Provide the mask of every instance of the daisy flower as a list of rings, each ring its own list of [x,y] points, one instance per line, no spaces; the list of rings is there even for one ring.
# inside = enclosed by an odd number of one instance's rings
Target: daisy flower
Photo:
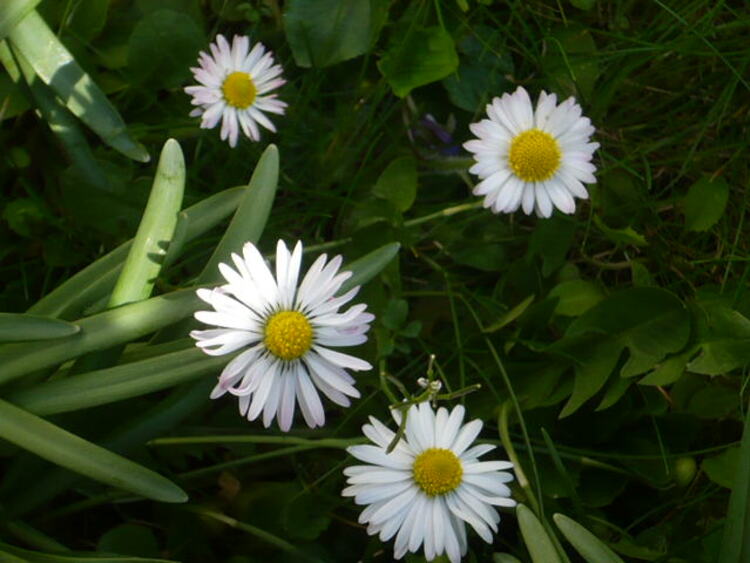
[[[555,207],[564,213],[571,214],[575,211],[574,197],[585,199],[589,196],[583,183],[596,183],[594,175],[596,168],[590,161],[599,143],[589,141],[595,130],[588,118],[582,116],[582,110],[572,96],[557,106],[557,96],[542,91],[535,109],[524,87],[518,87],[513,94],[503,94],[502,98],[495,97],[486,109],[489,118],[470,125],[470,129],[478,138],[464,143],[464,148],[473,153],[476,163],[468,170],[482,179],[473,189],[474,195],[485,196],[483,205],[496,213],[511,213],[521,207],[528,216],[534,210],[539,217],[550,217]]]
[[[404,437],[389,455],[385,452],[395,434],[378,420],[370,416],[370,423],[363,426],[363,434],[376,445],[356,445],[346,449],[352,456],[368,464],[349,467],[344,470],[349,486],[342,491],[343,496],[354,497],[355,504],[368,505],[360,514],[359,522],[368,524],[367,532],[371,535],[378,534],[381,541],[386,542],[395,536],[394,557],[399,560],[407,551],[415,553],[423,543],[425,558],[429,561],[444,553],[455,563],[467,552],[465,521],[489,544],[500,518],[493,506],[515,507],[506,483],[513,479],[513,474],[501,471],[513,467],[508,461],[478,461],[479,457],[494,449],[493,445],[470,446],[484,426],[479,419],[462,425],[465,412],[463,406],[456,406],[450,413],[442,407],[435,413],[429,403],[409,407]],[[401,420],[401,413],[394,409],[391,414],[398,425]]]
[[[269,93],[284,84],[285,80],[281,77],[282,67],[274,62],[273,54],[260,43],[256,43],[250,51],[248,36],[233,36],[232,47],[220,33],[216,38],[216,42],[209,45],[211,54],[201,51],[198,58],[199,66],[190,68],[195,78],[201,85],[187,86],[183,91],[192,96],[191,104],[199,106],[189,114],[194,117],[201,116],[201,128],[208,129],[215,127],[221,119],[221,140],[228,140],[230,147],[236,146],[240,130],[254,142],[260,139],[258,124],[273,132],[277,129],[264,113],[284,114],[286,103],[276,99],[276,94]]]
[[[245,349],[227,364],[210,396],[214,400],[227,392],[238,397],[240,414],[252,422],[262,414],[263,424],[268,427],[275,416],[282,431],[289,431],[297,403],[308,426],[312,428],[324,425],[325,415],[319,392],[340,406],[350,406],[349,397],[360,397],[346,368],[357,371],[373,368],[368,362],[330,348],[362,345],[374,315],[365,312],[366,304],[353,305],[343,312],[338,311],[358,293],[358,286],[336,297],[342,283],[352,275],[350,271],[338,272],[343,258],[337,256],[328,262],[325,254],[318,257],[298,285],[303,245],[299,241],[291,254],[283,241],[278,241],[274,276],[256,247],[251,242],[244,245],[241,255],[231,254],[235,269],[223,262],[218,266],[227,283],[217,288],[196,290],[198,297],[213,307],[213,311],[197,311],[194,316],[197,320],[217,328],[191,331],[190,336],[196,340],[196,345],[209,355],[222,355]]]

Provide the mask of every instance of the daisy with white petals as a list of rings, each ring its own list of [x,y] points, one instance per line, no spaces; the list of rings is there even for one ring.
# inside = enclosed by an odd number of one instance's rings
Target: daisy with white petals
[[[506,483],[514,479],[512,473],[501,471],[513,467],[508,461],[478,461],[479,457],[494,449],[493,445],[471,446],[484,425],[477,419],[463,425],[464,408],[456,405],[450,413],[442,407],[436,411],[426,402],[409,408],[404,436],[389,455],[385,452],[395,433],[373,417],[363,428],[364,435],[376,445],[353,445],[346,449],[352,456],[368,464],[349,467],[344,470],[349,486],[342,491],[343,496],[353,497],[356,504],[368,506],[360,513],[359,522],[368,524],[367,532],[371,535],[378,534],[381,541],[386,542],[395,536],[394,555],[398,560],[408,552],[415,552],[423,545],[425,558],[429,561],[445,552],[452,563],[458,562],[467,551],[466,522],[489,544],[501,518],[493,506],[515,507]],[[393,418],[400,425],[400,411],[392,410]]]
[[[521,207],[528,216],[534,210],[539,217],[550,217],[555,207],[564,213],[571,214],[575,211],[574,197],[586,199],[589,195],[583,183],[595,183],[595,167],[591,162],[594,151],[599,148],[599,143],[589,141],[595,130],[588,118],[582,116],[582,110],[572,96],[557,106],[557,96],[542,91],[535,109],[524,87],[518,87],[513,94],[504,94],[501,98],[495,97],[486,109],[489,118],[470,125],[470,129],[478,138],[467,142],[462,146],[474,154],[476,162],[469,170],[482,180],[474,187],[473,194],[484,197],[483,205],[496,213],[511,213]]]
[[[199,106],[189,114],[194,117],[201,116],[201,128],[208,129],[215,127],[221,119],[221,140],[227,140],[232,148],[236,146],[240,130],[254,142],[260,139],[258,124],[275,133],[276,128],[263,112],[283,114],[287,105],[270,92],[285,84],[285,80],[281,77],[282,67],[274,62],[273,54],[260,43],[256,43],[250,50],[248,36],[234,36],[231,47],[223,35],[217,35],[216,42],[209,45],[211,54],[201,51],[198,58],[199,66],[191,68],[194,77],[201,85],[187,86],[184,91],[192,97],[191,104]]]
[[[253,421],[262,414],[263,424],[268,427],[275,416],[282,431],[289,431],[297,403],[308,426],[313,427],[324,425],[325,415],[319,392],[340,406],[350,406],[349,397],[360,397],[348,369],[359,371],[373,368],[367,361],[330,349],[363,344],[374,316],[366,311],[366,304],[353,305],[343,312],[338,311],[358,293],[358,286],[336,297],[343,283],[352,275],[350,271],[338,272],[343,258],[337,256],[328,262],[325,254],[318,257],[298,285],[303,246],[299,241],[291,254],[281,240],[277,246],[274,276],[256,247],[249,242],[244,245],[242,255],[231,254],[235,269],[223,263],[218,266],[227,283],[212,290],[200,288],[196,294],[214,310],[195,312],[195,319],[218,328],[191,331],[197,346],[210,355],[228,354],[244,348],[224,369],[211,395],[212,400],[228,393],[238,397],[240,414]]]

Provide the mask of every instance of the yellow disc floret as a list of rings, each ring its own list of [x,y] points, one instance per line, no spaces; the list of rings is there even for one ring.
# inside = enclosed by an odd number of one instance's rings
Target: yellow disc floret
[[[228,105],[240,109],[244,109],[252,105],[255,100],[257,93],[257,89],[252,79],[248,73],[242,72],[233,72],[226,77],[221,87],[224,99]]]
[[[463,471],[459,458],[450,450],[439,448],[429,448],[424,451],[415,459],[412,469],[414,479],[418,486],[429,496],[441,495],[456,489],[461,483]]]
[[[311,348],[313,337],[313,329],[306,316],[297,311],[282,311],[272,315],[266,324],[264,342],[267,349],[278,358],[285,360],[294,360],[300,358]]]
[[[509,153],[509,165],[517,177],[526,182],[534,182],[545,181],[552,177],[559,167],[561,159],[561,153],[558,143],[550,134],[538,129],[530,129],[519,134],[512,140]]]

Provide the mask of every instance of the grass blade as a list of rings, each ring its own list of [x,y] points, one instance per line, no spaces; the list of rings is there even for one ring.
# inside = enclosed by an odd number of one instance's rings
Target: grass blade
[[[78,333],[80,329],[77,325],[55,319],[32,315],[8,313],[0,313],[0,342],[16,342],[45,340],[65,337]]]
[[[584,527],[572,519],[560,513],[553,514],[553,519],[560,530],[565,537],[581,556],[589,563],[623,563],[623,560],[617,555],[604,543]]]
[[[523,539],[531,557],[532,563],[560,563],[561,561],[552,541],[548,535],[542,524],[531,509],[522,504],[518,504],[516,514]]]
[[[740,450],[739,464],[737,468],[730,498],[728,511],[726,519],[721,551],[719,558],[719,563],[744,563],[750,559],[750,413],[745,410],[745,421]]]
[[[191,315],[200,302],[196,296],[194,287],[130,304],[85,318],[77,322],[80,328],[80,333],[51,341],[42,349],[36,344],[10,344],[0,347],[0,363],[3,367],[0,377],[0,382],[5,382],[37,370],[51,367],[90,352],[116,346],[146,335]]]
[[[140,162],[148,162],[150,158],[145,148],[136,142],[128,135],[124,121],[107,97],[77,63],[73,57],[36,11],[31,11],[15,26],[8,36],[11,42],[31,65],[40,79],[52,88],[70,111],[101,137],[103,141],[126,156]]]
[[[255,168],[249,183],[249,188],[245,196],[220,242],[198,278],[198,285],[216,283],[222,279],[217,265],[221,262],[229,262],[231,253],[240,251],[243,244],[247,242],[257,243],[263,231],[273,204],[277,187],[279,168],[279,154],[275,145],[270,144],[262,154]]]
[[[155,281],[161,270],[163,260],[173,236],[182,202],[185,183],[185,162],[179,143],[173,139],[168,139],[163,147],[148,202],[121,273],[110,297],[109,306],[114,307],[148,298],[151,294]]]
[[[3,40],[20,21],[39,4],[41,0],[4,0],[0,8],[0,40]]]
[[[178,487],[170,481],[156,473],[64,430],[5,401],[0,400],[0,436],[6,440],[32,452],[43,458],[93,479],[130,492],[155,500],[165,502],[185,502],[188,496]]]
[[[192,349],[180,351],[137,362],[71,376],[40,384],[30,388],[21,390],[7,397],[13,403],[37,415],[48,415],[77,410],[114,402],[168,388],[219,371],[229,360],[227,356],[211,357],[194,347]]]
[[[56,288],[31,307],[26,312],[70,319],[78,317],[85,308],[105,296],[113,288],[133,240],[124,243],[106,255],[100,258]],[[185,217],[181,222],[179,219],[175,231],[185,230],[185,242],[195,239],[221,222],[236,209],[248,188],[244,186],[228,189],[213,195],[184,210],[180,215]],[[167,260],[172,261],[176,258],[170,249]],[[184,220],[187,225],[181,225]]]

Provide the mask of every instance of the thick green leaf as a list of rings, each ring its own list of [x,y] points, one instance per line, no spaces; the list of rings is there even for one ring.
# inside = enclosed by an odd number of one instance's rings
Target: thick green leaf
[[[193,289],[188,289],[130,304],[82,319],[76,323],[81,329],[79,333],[68,337],[52,340],[41,349],[36,343],[22,344],[8,344],[0,347],[0,365],[4,366],[0,374],[0,382],[7,381],[37,370],[51,367],[93,351],[104,349],[126,343],[191,315],[197,308],[200,302]]]
[[[163,147],[149,199],[138,229],[119,277],[110,297],[109,306],[113,307],[148,298],[151,294],[156,278],[160,273],[163,261],[173,236],[182,202],[185,183],[185,163],[181,148],[176,140],[170,138]]]
[[[541,523],[532,510],[520,503],[517,507],[516,514],[518,522],[524,542],[528,550],[533,563],[562,563],[552,541]]]
[[[76,274],[44,297],[29,309],[28,313],[68,318],[76,318],[88,306],[107,295],[115,283],[131,245],[132,240],[121,245]],[[218,224],[235,210],[247,191],[247,187],[243,186],[228,189],[208,197],[180,213],[184,219],[178,221],[175,231],[185,230],[184,241],[189,241],[198,237]],[[166,261],[173,261],[175,257],[170,248]]]
[[[705,231],[712,227],[723,215],[729,196],[729,186],[723,178],[717,178],[703,177],[693,184],[689,189],[683,201],[686,229],[692,231]]]
[[[154,472],[64,430],[9,403],[0,400],[0,437],[54,463],[106,484],[161,502],[185,502],[188,496],[170,481]]]
[[[359,56],[367,52],[376,40],[383,22],[383,12],[387,11],[389,2],[385,0],[360,0],[353,2],[346,0],[318,0],[311,2],[304,0],[291,0],[285,3],[284,21],[287,39],[297,65],[303,67],[324,67]]]
[[[557,297],[559,300],[555,308],[555,314],[566,316],[579,316],[601,301],[604,297],[604,294],[598,285],[590,281],[578,279],[561,282],[550,291],[549,297]]]
[[[352,276],[342,284],[338,294],[343,294],[358,285],[362,285],[366,283],[378,274],[397,255],[401,244],[393,242],[381,247],[350,263],[342,269],[347,270],[352,272]]]
[[[254,170],[246,193],[222,238],[204,268],[198,279],[198,285],[217,283],[222,279],[218,267],[219,262],[229,262],[231,253],[240,251],[243,245],[247,242],[257,243],[264,229],[274,201],[277,186],[279,169],[279,158],[278,149],[271,143],[262,154]]]
[[[160,9],[147,14],[137,23],[128,41],[128,71],[134,82],[147,85],[151,88],[177,88],[190,76],[190,66],[194,65],[200,50],[204,47],[205,39],[203,32],[193,18],[184,13],[169,9]]]
[[[9,395],[8,400],[33,413],[40,415],[48,415],[77,410],[118,401],[171,387],[216,372],[230,360],[227,356],[208,356],[200,350],[193,348],[109,368],[52,380]]]
[[[78,333],[80,329],[77,325],[51,318],[24,314],[0,313],[0,342],[16,342],[45,340],[65,337]]]
[[[560,513],[553,514],[553,519],[560,530],[565,537],[584,559],[589,563],[623,563],[623,560],[617,555],[604,543],[584,527],[572,519]]]
[[[117,111],[104,94],[88,75],[83,70],[37,12],[31,11],[15,27],[9,35],[9,39],[31,65],[40,79],[53,89],[69,110],[101,137],[103,141],[129,158],[142,162],[148,162],[149,156],[145,148],[133,140],[127,133],[125,124]]]
[[[417,194],[417,162],[412,156],[402,156],[391,161],[378,179],[373,189],[373,193],[377,196],[391,201],[398,210],[403,212],[409,209],[413,204]]]
[[[440,26],[425,28],[410,28],[404,36],[398,36],[398,40],[394,41],[378,63],[379,69],[397,96],[404,97],[417,87],[440,80],[456,71],[458,64],[458,58],[452,37]]]
[[[41,0],[4,0],[0,6],[0,40],[3,40],[10,32],[28,13],[32,11]]]
[[[728,512],[726,517],[721,551],[719,558],[719,563],[746,563],[750,558],[750,416],[746,408],[744,427],[740,449],[739,458],[731,493]]]
[[[22,79],[27,86],[35,102],[38,112],[61,143],[64,150],[83,178],[87,183],[99,189],[107,189],[107,179],[93,155],[85,137],[79,126],[79,122],[55,96],[51,89],[39,80],[30,64],[16,48],[12,54],[5,41],[0,46],[0,60],[14,81],[18,84]]]

